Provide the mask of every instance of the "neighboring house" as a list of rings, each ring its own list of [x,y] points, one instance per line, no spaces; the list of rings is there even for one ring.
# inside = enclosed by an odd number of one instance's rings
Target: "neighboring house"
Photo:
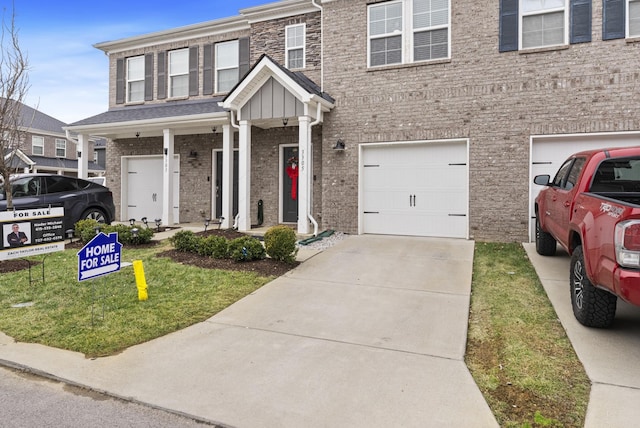
[[[534,174],[553,173],[568,154],[589,147],[640,144],[640,54],[640,0],[504,0],[490,3],[473,0],[287,0],[241,10],[238,16],[95,45],[110,58],[109,111],[70,125],[81,147],[88,147],[90,135],[108,139],[106,168],[120,218],[161,218],[164,224],[199,221],[204,217],[224,217],[223,226],[249,231],[262,212],[263,224],[293,223],[301,234],[329,228],[345,232],[452,237],[507,241],[528,241],[533,231],[532,201],[539,189],[531,182]]]
[[[51,173],[63,175],[78,176],[78,155],[75,142],[68,138],[63,128],[66,124],[31,107],[21,104],[21,112],[20,117],[21,129],[24,133],[24,139],[17,149],[11,166],[18,172],[32,172]],[[93,162],[89,162],[88,176],[104,175],[104,164],[101,166]],[[5,156],[10,157],[12,152],[6,151]]]

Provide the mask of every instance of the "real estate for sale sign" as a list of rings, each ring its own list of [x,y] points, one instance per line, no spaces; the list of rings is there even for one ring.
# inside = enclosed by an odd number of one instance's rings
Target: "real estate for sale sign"
[[[6,260],[50,253],[64,250],[64,209],[60,207],[38,208],[0,212],[0,227],[2,231],[2,238],[0,242],[0,260]]]

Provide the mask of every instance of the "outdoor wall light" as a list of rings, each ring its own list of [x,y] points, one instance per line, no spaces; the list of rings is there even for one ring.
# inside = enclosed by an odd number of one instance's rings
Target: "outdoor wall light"
[[[157,218],[156,220],[155,218],[155,222],[158,232],[160,232],[160,226],[162,222],[162,219]]]
[[[342,139],[338,139],[333,149],[339,151],[345,150],[345,144],[343,140]]]
[[[288,122],[289,119],[287,118],[283,118],[282,121],[283,125],[286,126],[287,126]]]
[[[136,220],[134,219],[136,218],[132,218],[128,220],[130,221],[129,222],[132,227],[134,225]]]
[[[210,223],[211,220],[212,219],[208,218],[204,220],[204,231],[206,232],[207,229]]]
[[[82,154],[82,153],[81,151],[77,151],[77,158],[80,159]]]
[[[146,227],[147,229],[148,227],[148,222],[147,217],[142,217],[141,220]]]
[[[217,128],[215,127],[217,126],[213,126],[212,128],[212,132],[215,133]]]
[[[188,157],[192,159],[196,159],[198,156],[198,152],[193,150],[191,150]]]
[[[164,155],[167,156],[168,154],[168,150],[169,149],[165,148],[164,148],[163,152],[164,150]]]
[[[140,132],[136,132],[135,136],[137,137],[135,138],[139,138],[140,136]]]

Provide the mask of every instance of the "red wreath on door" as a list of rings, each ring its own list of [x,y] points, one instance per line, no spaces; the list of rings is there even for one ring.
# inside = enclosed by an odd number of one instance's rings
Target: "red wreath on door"
[[[298,182],[299,170],[297,167],[297,159],[293,158],[288,160],[288,165],[286,168],[286,172],[288,176],[292,181],[291,186],[291,198],[296,201],[297,197],[297,186]]]

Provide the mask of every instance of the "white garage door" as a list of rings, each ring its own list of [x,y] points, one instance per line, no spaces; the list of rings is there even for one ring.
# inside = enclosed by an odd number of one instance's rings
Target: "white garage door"
[[[152,225],[155,218],[162,218],[163,194],[163,156],[128,157],[123,159],[123,170],[125,174],[123,185],[123,220],[134,219],[139,220],[145,216]],[[179,158],[176,154],[174,161],[175,166],[173,185],[174,211],[173,209],[174,222],[179,223]]]
[[[468,238],[468,188],[467,141],[456,140],[443,142],[393,144],[383,145],[367,145],[362,147],[361,176],[361,208],[360,213],[361,229],[362,233],[464,238]]]
[[[555,174],[564,161],[572,154],[580,151],[611,147],[626,147],[640,145],[640,134],[626,134],[622,135],[608,134],[599,134],[597,135],[575,136],[534,137],[532,141],[531,158],[532,162],[530,180],[530,240],[535,242],[535,198],[543,187],[533,183],[533,178],[537,175],[548,174],[553,178]]]

